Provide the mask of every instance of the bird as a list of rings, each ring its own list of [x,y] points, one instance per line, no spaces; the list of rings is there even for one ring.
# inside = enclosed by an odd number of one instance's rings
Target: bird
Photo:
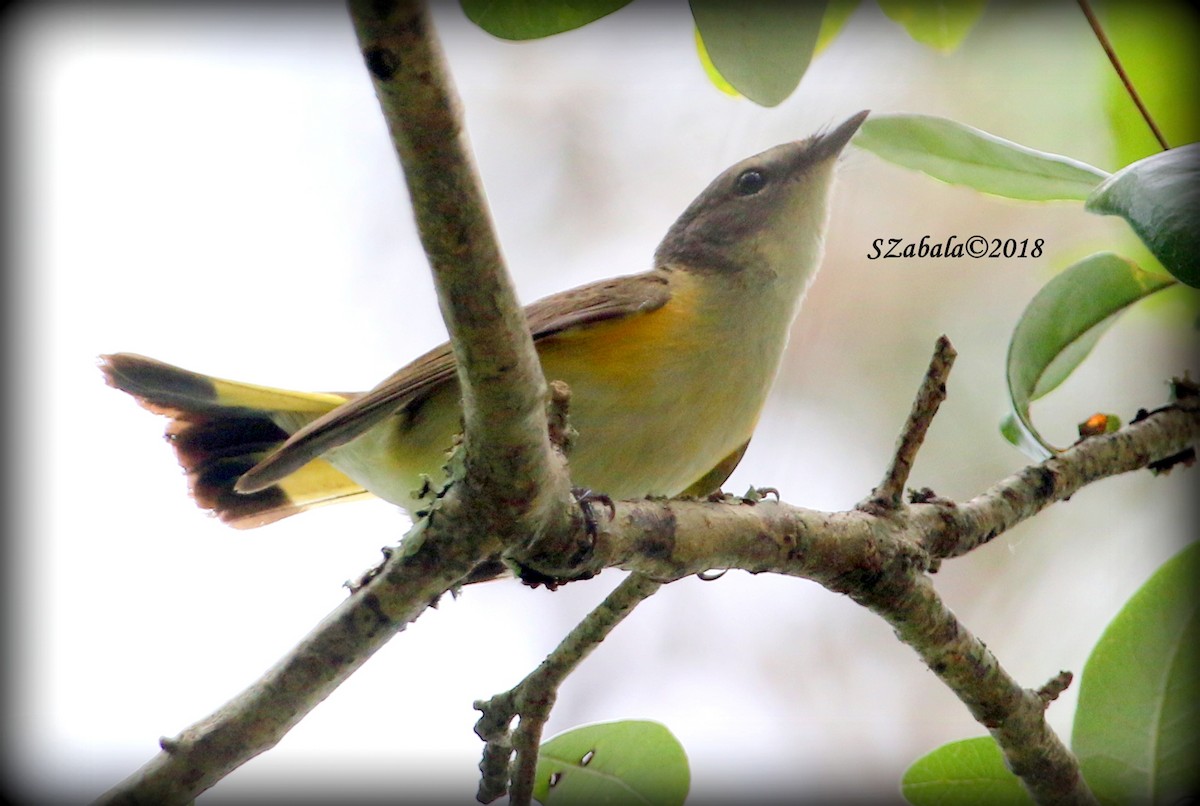
[[[546,379],[565,381],[571,389],[570,422],[577,433],[568,458],[572,483],[612,499],[706,495],[719,489],[744,455],[781,362],[793,321],[822,260],[836,160],[869,113],[862,110],[835,127],[743,159],[718,175],[679,216],[657,247],[650,270],[606,279],[548,296],[523,309]],[[322,505],[377,496],[411,513],[420,507],[420,491],[428,478],[438,479],[462,419],[454,353],[446,343],[417,358],[365,393],[297,392],[203,375],[131,352],[102,355],[98,363],[107,383],[168,420],[166,434],[197,504],[234,528],[256,528]]]

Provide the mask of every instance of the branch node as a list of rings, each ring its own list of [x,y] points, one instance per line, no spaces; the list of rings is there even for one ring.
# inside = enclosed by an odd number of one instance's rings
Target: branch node
[[[343,587],[347,588],[351,595],[356,593],[368,584],[379,575],[394,553],[394,548],[390,546],[385,546],[380,549],[383,558],[375,565],[363,571],[354,579],[347,580],[343,583]]]
[[[545,586],[552,591],[566,583],[590,579],[600,572],[588,566],[592,563],[600,530],[595,504],[600,503],[608,513],[608,520],[612,521],[616,515],[616,507],[610,496],[581,488],[572,488],[572,494],[578,508],[576,515],[578,527],[566,533],[553,532],[537,537],[520,550],[519,556],[510,556],[509,560],[516,567],[519,580],[531,587]]]
[[[569,408],[571,396],[571,391],[568,384],[560,380],[553,380],[548,383],[549,396],[547,404],[547,417],[550,439],[553,446],[565,456],[569,455],[578,432],[569,424]]]
[[[541,734],[562,682],[612,631],[637,605],[658,590],[663,584],[636,573],[630,575],[575,627],[538,667],[513,688],[488,700],[475,703],[475,708],[483,712],[474,732],[487,742],[479,767],[483,776],[476,797],[486,804],[508,791],[512,804],[528,803],[531,796]],[[520,717],[516,730],[511,729],[512,719]],[[517,759],[508,765],[514,749]]]
[[[1043,708],[1047,708],[1051,702],[1055,700],[1069,687],[1073,680],[1073,673],[1065,670],[1060,672],[1039,689],[1036,693],[1043,703]]]
[[[380,81],[387,81],[391,79],[399,68],[400,62],[395,53],[385,47],[370,47],[363,51],[364,60],[370,72]]]
[[[745,494],[740,498],[739,503],[750,505],[754,505],[762,501],[769,495],[773,495],[776,501],[781,501],[779,490],[773,487],[757,487],[751,486]]]
[[[909,489],[908,500],[910,504],[928,504],[937,506],[952,507],[958,506],[954,500],[940,496],[935,491],[928,487],[923,487],[919,489]]]
[[[1170,380],[1170,397],[1171,405],[1182,408],[1195,408],[1195,404],[1200,400],[1200,384],[1192,380],[1186,371],[1182,377],[1175,377]],[[1185,467],[1191,468],[1196,462],[1196,449],[1194,445],[1177,453],[1150,463],[1146,466],[1154,475],[1167,474],[1176,466],[1181,464]],[[1143,418],[1149,414],[1144,409],[1138,411],[1138,420]]]

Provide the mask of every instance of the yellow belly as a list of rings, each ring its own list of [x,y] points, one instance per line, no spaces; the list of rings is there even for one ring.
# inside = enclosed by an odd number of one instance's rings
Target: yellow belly
[[[573,484],[621,499],[681,493],[750,438],[773,377],[778,358],[754,353],[754,344],[728,345],[729,335],[705,327],[690,283],[673,283],[671,301],[658,310],[588,326],[542,339],[537,345],[546,380],[564,380],[571,388],[570,421],[578,433],[569,460]],[[412,494],[421,484],[421,474],[440,480],[445,453],[460,425],[458,385],[449,383],[416,407],[409,418],[396,417],[327,456],[336,466],[378,496],[410,509],[415,505]]]

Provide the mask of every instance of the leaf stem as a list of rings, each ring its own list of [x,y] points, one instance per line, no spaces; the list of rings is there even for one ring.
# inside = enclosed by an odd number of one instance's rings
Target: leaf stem
[[[1103,29],[1088,0],[1077,0],[1078,4],[1089,23],[1098,40],[1129,95],[1164,151],[1169,150],[1170,146],[1134,87],[1131,80],[1122,65],[1111,43]]]

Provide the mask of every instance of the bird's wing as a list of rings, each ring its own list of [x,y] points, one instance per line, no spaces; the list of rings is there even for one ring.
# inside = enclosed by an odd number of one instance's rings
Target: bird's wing
[[[248,493],[270,486],[329,450],[349,442],[405,407],[421,401],[456,376],[456,361],[448,343],[435,348],[404,367],[364,394],[336,408],[297,431],[277,450],[242,476],[235,487],[239,492]],[[665,304],[670,295],[667,270],[659,270],[604,280],[552,295],[532,304],[525,309],[526,319],[535,342],[580,326],[656,310]]]

